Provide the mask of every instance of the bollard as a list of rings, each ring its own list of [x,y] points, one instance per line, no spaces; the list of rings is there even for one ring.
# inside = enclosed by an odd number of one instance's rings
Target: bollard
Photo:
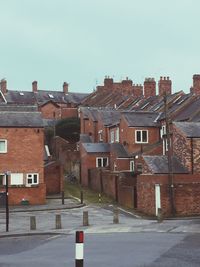
[[[36,217],[35,216],[31,216],[30,219],[30,230],[36,230]]]
[[[83,259],[84,251],[84,232],[82,231],[76,231],[76,236],[75,240],[76,244],[75,251],[75,267],[83,267],[84,265],[84,257]]]
[[[61,215],[60,214],[56,214],[55,222],[56,226],[56,229],[61,229],[62,228],[61,221]]]
[[[158,208],[157,218],[157,222],[160,223],[163,221],[162,210],[161,208]]]
[[[83,211],[83,226],[89,226],[89,220],[88,215],[88,211]]]
[[[114,208],[113,211],[113,222],[114,224],[118,224],[119,222],[119,212],[118,208]]]
[[[82,192],[81,190],[80,195],[81,204],[83,204],[83,190]]]
[[[65,198],[64,193],[66,192],[62,191],[62,205],[66,204],[65,203]]]

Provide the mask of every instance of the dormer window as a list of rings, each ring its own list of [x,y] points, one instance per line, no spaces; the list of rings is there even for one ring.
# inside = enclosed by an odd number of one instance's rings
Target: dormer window
[[[148,143],[148,131],[146,130],[136,130],[135,133],[135,142],[138,143]]]

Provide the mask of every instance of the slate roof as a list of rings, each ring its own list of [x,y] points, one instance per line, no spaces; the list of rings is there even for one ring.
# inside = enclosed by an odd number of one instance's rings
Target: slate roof
[[[157,117],[158,119],[159,113],[153,112],[123,112],[122,114],[127,122],[129,127],[159,127],[159,125],[157,121],[156,122]]]
[[[38,111],[38,109],[37,105],[23,105],[7,104],[3,103],[5,104],[0,104],[0,111],[26,111],[30,112],[33,111]]]
[[[129,154],[125,149],[123,145],[119,143],[113,143],[111,144],[110,145],[110,150],[115,152],[118,158],[130,158],[130,155]]]
[[[185,121],[192,120],[192,118],[198,113],[196,112],[200,112],[200,98],[198,97],[191,96],[191,100],[189,104],[183,108],[175,118],[176,121]]]
[[[106,126],[110,126],[119,124],[121,115],[121,112],[114,110],[99,110],[99,115],[105,127]]]
[[[186,136],[191,138],[191,137],[195,138],[195,137],[199,138],[200,136],[200,122],[174,122],[174,125],[182,131]]]
[[[91,143],[92,141],[89,135],[87,134],[80,134],[80,142],[85,143]]]
[[[110,147],[108,143],[83,143],[83,146],[87,153],[106,153],[110,152]]]
[[[8,91],[4,96],[8,104],[13,104],[11,103],[20,104],[25,104],[30,105],[39,104],[45,103],[51,100],[56,103],[69,103],[80,104],[83,99],[89,94],[83,93],[70,93],[72,92],[65,94],[65,93],[61,91],[39,90],[37,92],[19,91],[8,90]]]
[[[36,128],[44,127],[42,118],[40,112],[15,112],[1,111],[0,114],[0,127],[29,127],[33,128],[38,127]]]
[[[35,99],[34,94],[33,92],[23,91],[11,91],[9,90],[4,96],[8,104],[21,104],[32,105],[36,104],[36,100]]]
[[[167,174],[168,172],[168,160],[167,156],[143,156],[143,158],[145,162],[148,166],[151,171],[155,174]],[[187,169],[182,165],[178,159],[174,156],[172,159],[172,172],[176,174],[181,173],[189,173]]]

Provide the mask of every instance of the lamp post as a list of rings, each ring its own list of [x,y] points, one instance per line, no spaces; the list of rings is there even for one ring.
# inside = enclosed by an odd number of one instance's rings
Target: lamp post
[[[8,170],[5,174],[6,180],[6,232],[10,231],[9,230],[9,200],[8,193],[9,195],[8,190],[8,177],[10,174],[10,173]]]

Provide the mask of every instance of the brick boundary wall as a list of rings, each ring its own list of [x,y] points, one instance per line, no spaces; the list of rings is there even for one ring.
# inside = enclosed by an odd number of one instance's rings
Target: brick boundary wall
[[[169,188],[168,183],[168,175],[139,175],[137,181],[137,190],[138,210],[146,214],[151,215],[155,215],[155,184],[159,184],[161,192],[161,206],[164,216],[170,216]],[[185,216],[200,215],[200,175],[184,175],[178,174],[174,176],[174,203],[177,216]]]

